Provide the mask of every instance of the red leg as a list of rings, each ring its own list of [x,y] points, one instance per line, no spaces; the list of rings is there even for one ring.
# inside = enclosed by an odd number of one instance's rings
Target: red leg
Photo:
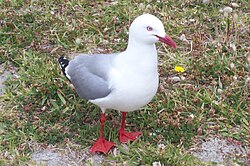
[[[120,135],[119,136],[119,141],[123,143],[125,143],[129,141],[133,141],[139,136],[143,133],[141,132],[126,132],[125,130],[125,126],[126,112],[122,112],[122,122],[121,127],[119,131]]]
[[[100,136],[99,138],[93,146],[91,147],[90,152],[93,153],[98,152],[107,153],[111,148],[112,147],[116,144],[112,142],[110,142],[108,141],[103,138],[103,135],[104,127],[106,119],[104,113],[101,113],[101,121],[100,119],[101,123]]]

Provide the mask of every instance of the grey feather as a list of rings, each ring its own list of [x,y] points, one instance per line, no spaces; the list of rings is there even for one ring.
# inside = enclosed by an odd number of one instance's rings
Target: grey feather
[[[112,65],[112,59],[117,55],[115,54],[103,54],[91,55],[85,54],[81,54],[77,56],[71,61],[70,61],[66,71],[69,76],[72,83],[76,89],[77,92],[80,97],[89,100],[106,97],[111,91],[111,90],[107,81],[108,81],[108,72]]]

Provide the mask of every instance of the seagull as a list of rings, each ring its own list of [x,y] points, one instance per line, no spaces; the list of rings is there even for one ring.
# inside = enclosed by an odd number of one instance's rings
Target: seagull
[[[119,130],[119,141],[125,143],[129,141],[133,141],[143,133],[141,132],[129,132],[125,131],[125,126],[126,114],[129,112],[135,111],[149,103],[157,92],[159,80],[158,73],[158,58],[155,43],[160,41],[176,49],[176,44],[165,32],[163,24],[156,16],[149,14],[144,14],[137,17],[132,23],[129,29],[129,35],[127,48],[123,52],[110,54],[79,54],[70,61],[63,56],[58,59],[62,72],[73,85],[78,95],[82,98],[100,107],[101,111],[101,117],[100,119],[101,125],[99,138],[91,148],[89,152],[94,153],[98,152],[107,153],[116,144],[105,139],[103,135],[106,118],[105,117],[105,111],[108,109],[113,109],[122,112],[122,118],[121,127]]]

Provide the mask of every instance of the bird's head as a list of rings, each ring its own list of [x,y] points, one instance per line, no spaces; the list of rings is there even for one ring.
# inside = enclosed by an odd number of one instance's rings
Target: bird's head
[[[167,35],[166,35],[164,27],[162,22],[156,17],[150,14],[144,14],[139,16],[132,22],[132,23],[129,29],[129,38],[131,38],[137,42],[141,42],[147,44],[153,44],[159,41],[164,43],[174,48],[176,48],[176,43]]]

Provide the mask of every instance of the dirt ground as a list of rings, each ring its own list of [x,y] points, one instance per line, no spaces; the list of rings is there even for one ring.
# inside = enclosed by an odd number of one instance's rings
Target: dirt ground
[[[3,70],[3,66],[1,64],[0,66],[0,96],[3,95],[4,91],[4,86],[5,88],[4,81],[6,80],[7,76],[8,75],[11,73],[5,70]],[[2,109],[2,105],[0,100],[0,112]]]
[[[5,88],[4,84],[3,84],[6,79],[8,74],[10,74],[10,72],[5,70],[4,70],[2,65],[0,65],[0,75],[1,73],[0,78],[0,94],[1,96],[4,92],[4,86]]]
[[[39,164],[49,166],[71,166],[88,165],[92,165],[96,166],[101,164],[105,158],[105,155],[100,154],[96,154],[92,155],[89,152],[89,148],[81,149],[79,145],[66,144],[67,147],[59,148],[51,146],[49,146],[45,148],[43,148],[42,144],[35,143],[31,143],[31,145],[34,149],[33,148],[34,152],[31,156],[31,160],[29,163]]]
[[[208,162],[217,163],[223,165],[234,165],[234,160],[238,159],[239,162],[245,165],[250,165],[250,159],[249,157],[250,151],[249,147],[243,146],[238,142],[231,141],[222,137],[222,136],[215,135],[212,135],[208,136],[204,139],[197,139],[194,144],[193,144],[189,150],[192,154],[204,162]]]

